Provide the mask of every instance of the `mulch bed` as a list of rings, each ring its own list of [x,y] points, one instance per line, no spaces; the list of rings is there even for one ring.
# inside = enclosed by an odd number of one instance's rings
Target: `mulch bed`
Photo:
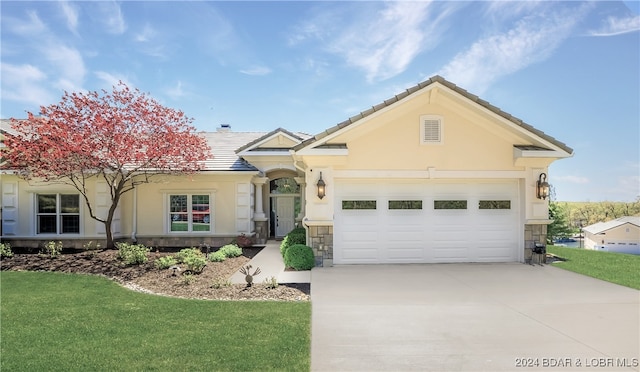
[[[126,266],[117,257],[117,250],[99,250],[64,253],[56,257],[35,253],[14,253],[13,257],[0,260],[0,268],[4,271],[44,271],[98,275],[111,279],[130,289],[146,293],[184,298],[226,300],[264,300],[287,301],[310,301],[310,283],[279,284],[276,288],[271,288],[264,282],[270,279],[257,275],[252,286],[248,287],[244,284],[229,284],[229,278],[243,266],[263,248],[259,247],[243,248],[243,255],[239,257],[229,258],[222,262],[208,262],[202,273],[190,275],[184,271],[174,274],[172,270],[160,270],[154,267],[155,259],[178,252],[166,251],[149,253],[149,261],[143,265]]]

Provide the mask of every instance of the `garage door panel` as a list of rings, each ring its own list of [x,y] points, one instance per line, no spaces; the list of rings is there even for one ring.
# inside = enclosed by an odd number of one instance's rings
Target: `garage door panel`
[[[463,183],[447,184],[427,181],[419,182],[388,182],[376,184],[369,182],[356,182],[350,185],[348,180],[339,180],[336,184],[336,192],[334,258],[335,263],[417,263],[440,262],[508,262],[517,260],[517,250],[519,246],[519,214],[517,208],[518,181],[499,183]],[[376,210],[342,210],[342,200],[376,200]],[[436,200],[466,200],[467,209],[433,209]],[[438,207],[459,207],[456,203],[439,203]],[[507,201],[511,203],[488,203],[485,201]],[[508,209],[479,209],[484,208],[502,208]]]

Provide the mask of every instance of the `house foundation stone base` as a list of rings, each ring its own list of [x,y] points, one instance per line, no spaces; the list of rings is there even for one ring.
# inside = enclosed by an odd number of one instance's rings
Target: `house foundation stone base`
[[[316,266],[325,267],[333,266],[333,226],[310,226],[307,233],[310,246],[313,250],[314,253]]]
[[[547,234],[547,225],[543,224],[525,224],[524,229],[524,255],[525,263],[532,263],[541,264],[546,263],[546,255],[539,255],[533,253],[533,249],[536,243],[543,244],[546,248]]]

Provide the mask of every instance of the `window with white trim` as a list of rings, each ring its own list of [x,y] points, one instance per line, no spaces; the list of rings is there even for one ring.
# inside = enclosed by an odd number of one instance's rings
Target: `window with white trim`
[[[38,234],[80,234],[80,198],[78,194],[36,194],[36,228]]]
[[[169,232],[211,232],[213,224],[212,196],[208,194],[171,194],[169,197]]]
[[[442,144],[443,140],[442,132],[442,127],[443,121],[442,117],[433,115],[422,115],[420,118],[420,128],[421,144]]]

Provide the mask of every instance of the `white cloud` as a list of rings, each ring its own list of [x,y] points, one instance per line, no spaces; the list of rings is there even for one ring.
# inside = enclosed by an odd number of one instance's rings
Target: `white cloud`
[[[555,174],[554,179],[564,181],[569,183],[578,184],[586,184],[590,183],[589,179],[587,177],[570,175],[556,175]]]
[[[240,72],[247,75],[256,76],[262,76],[270,74],[272,71],[271,69],[265,66],[254,66],[247,69],[240,70]]]
[[[75,34],[77,34],[78,18],[78,13],[76,8],[72,4],[67,1],[60,1],[59,4],[67,22],[67,28]]]
[[[530,65],[547,59],[564,40],[569,37],[576,24],[580,21],[586,12],[587,6],[576,9],[556,9],[546,10],[542,9],[517,21],[513,27],[506,31],[494,33],[477,41],[465,51],[460,53],[437,73],[477,94],[481,94],[495,81],[502,77],[523,69]]]
[[[134,35],[134,40],[141,43],[150,41],[157,35],[157,31],[148,23],[146,23],[142,31]]]
[[[598,30],[594,30],[588,33],[592,36],[613,36],[633,32],[640,31],[640,15],[634,15],[636,16],[621,17],[617,17],[611,16],[606,19],[603,24]]]
[[[2,63],[0,69],[2,77],[2,98],[13,101],[27,104],[38,108],[42,105],[48,105],[54,100],[54,96],[43,86],[47,78],[46,74],[36,67],[30,64],[16,65],[6,63]]]
[[[325,50],[344,59],[347,64],[363,70],[369,82],[384,80],[402,73],[418,54],[436,46],[440,41],[442,33],[446,30],[445,20],[461,5],[454,3],[408,2],[395,2],[379,3],[375,2],[367,5],[360,3],[351,7],[324,9],[313,18],[297,27],[289,38],[289,45],[293,46],[313,40],[320,42]]]
[[[86,70],[83,58],[81,54],[77,49],[53,43],[48,43],[40,48],[46,59],[57,69],[59,77],[57,87],[63,90],[73,91],[80,90],[84,81]]]
[[[100,7],[102,11],[102,20],[107,28],[107,32],[114,34],[122,34],[126,31],[127,26],[122,13],[120,6],[117,2],[113,1],[107,2],[100,2]]]
[[[182,86],[182,82],[178,81],[175,86],[165,90],[165,93],[170,97],[175,100],[179,99],[185,96],[187,94],[183,91]]]
[[[26,20],[2,16],[3,32],[9,32],[24,36],[35,36],[47,31],[47,28],[35,11],[28,11]]]
[[[120,81],[121,81],[130,87],[134,87],[131,83],[125,76],[118,74],[113,74],[103,71],[97,71],[94,73],[96,77],[104,82],[108,85],[104,90],[110,90],[112,87],[117,86]]]

